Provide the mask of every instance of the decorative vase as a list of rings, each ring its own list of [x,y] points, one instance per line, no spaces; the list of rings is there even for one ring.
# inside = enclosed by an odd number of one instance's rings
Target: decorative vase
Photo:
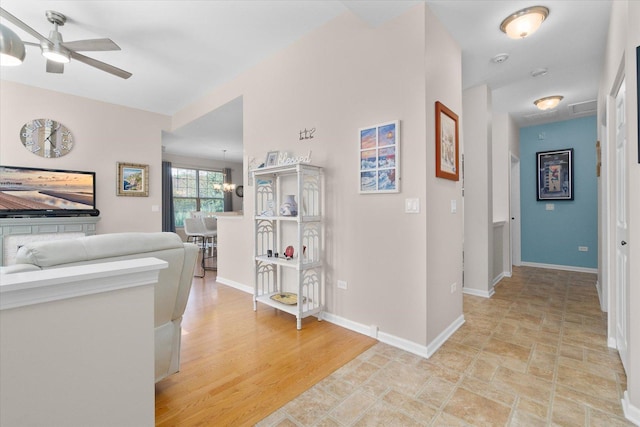
[[[284,201],[280,207],[280,215],[285,216],[297,216],[298,210],[298,206],[294,195],[286,195]]]

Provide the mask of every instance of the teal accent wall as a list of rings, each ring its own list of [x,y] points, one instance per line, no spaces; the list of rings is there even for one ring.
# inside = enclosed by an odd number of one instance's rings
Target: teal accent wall
[[[596,115],[555,123],[520,128],[521,194],[521,260],[525,262],[597,269],[598,242],[597,227],[597,191],[596,158],[597,122]],[[537,201],[536,152],[574,148],[573,159],[574,200]],[[545,210],[548,203],[554,204],[554,210]],[[579,246],[589,247],[587,252],[578,251]]]

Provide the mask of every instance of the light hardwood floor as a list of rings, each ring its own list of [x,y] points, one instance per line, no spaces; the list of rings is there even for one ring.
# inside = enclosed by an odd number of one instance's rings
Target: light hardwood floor
[[[181,371],[156,384],[156,426],[242,426],[255,424],[375,344],[375,340],[326,322],[319,322],[313,317],[304,319],[302,330],[297,331],[295,317],[262,305],[254,313],[251,295],[215,282],[215,272],[208,272],[204,279],[194,278],[188,305],[184,315],[181,358]]]

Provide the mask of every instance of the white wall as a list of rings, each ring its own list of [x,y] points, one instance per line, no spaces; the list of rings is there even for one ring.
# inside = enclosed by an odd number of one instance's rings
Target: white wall
[[[373,29],[348,12],[325,25],[174,116],[173,127],[179,127],[238,96],[243,96],[245,168],[251,158],[261,162],[267,151],[276,150],[302,154],[312,151],[312,162],[324,168],[326,185],[326,274],[328,311],[338,317],[362,325],[377,325],[381,331],[424,346],[462,313],[461,293],[450,295],[449,284],[460,279],[462,229],[460,215],[453,217],[448,213],[449,200],[459,197],[459,183],[437,182],[434,176],[434,103],[437,98],[461,112],[460,50],[437,22],[429,10],[420,4],[401,16]],[[401,120],[401,194],[358,195],[358,128],[395,119]],[[253,186],[245,185],[245,218],[234,224],[238,245],[226,248],[239,258],[236,271],[220,270],[225,279],[242,283],[253,268],[252,253],[246,242],[253,242],[252,207]],[[438,320],[427,322],[428,290],[446,290],[444,297],[429,303],[437,308]],[[404,199],[417,196],[422,204],[420,214],[404,214]],[[313,127],[317,128],[314,140],[298,141],[299,130]],[[446,223],[432,226],[434,241],[428,239],[427,224],[443,219]],[[336,290],[337,279],[348,281],[348,290]],[[441,61],[450,65],[443,74]]]
[[[480,85],[463,91],[463,118],[465,165],[465,215],[464,219],[465,237],[464,241],[465,265],[465,277],[464,292],[489,298],[493,293],[493,235],[492,166],[491,92],[486,85]]]
[[[4,165],[96,171],[97,208],[101,211],[101,219],[97,225],[97,233],[129,231],[161,231],[161,211],[152,212],[152,206],[161,206],[161,131],[170,125],[169,117],[143,111],[0,80],[0,164]],[[40,118],[50,118],[63,123],[73,133],[74,147],[70,153],[60,158],[42,158],[26,150],[20,141],[19,131],[27,121]],[[117,162],[149,164],[149,197],[116,197]]]
[[[629,305],[630,309],[629,326],[629,359],[627,377],[628,403],[635,423],[640,423],[640,311],[634,308],[640,307],[640,290],[637,285],[640,281],[640,246],[632,242],[640,242],[640,194],[637,190],[637,185],[640,181],[640,166],[638,162],[638,110],[636,60],[635,46],[640,45],[640,2],[623,0],[613,2],[607,44],[606,57],[599,89],[598,101],[601,106],[606,106],[619,70],[622,69],[626,78],[626,116],[627,158],[628,218],[630,270],[628,279],[630,284]],[[609,136],[598,136],[601,141],[614,141],[611,137],[614,124],[607,123]],[[599,108],[598,123],[606,123],[605,108]],[[615,175],[615,161],[610,160],[611,172],[607,177],[610,181]],[[609,245],[608,250],[612,254],[616,243],[610,239],[603,244]],[[615,159],[612,142],[608,148],[609,159]],[[605,228],[609,236],[615,236],[611,223],[609,228]],[[615,307],[615,298],[610,298],[609,303],[610,310]],[[615,271],[612,263],[607,270]],[[614,289],[613,283],[609,283],[609,290]],[[615,213],[614,206],[609,206],[610,211]],[[604,129],[599,127],[600,132]]]

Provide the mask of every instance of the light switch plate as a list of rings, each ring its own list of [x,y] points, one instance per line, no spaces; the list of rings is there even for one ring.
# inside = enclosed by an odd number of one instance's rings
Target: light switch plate
[[[547,203],[546,205],[546,209],[547,211],[551,211],[555,209],[555,205],[551,203]]]
[[[457,211],[457,200],[453,199],[452,198],[450,205],[451,214],[452,213],[456,213]]]
[[[418,213],[420,212],[420,208],[419,199],[417,198],[409,198],[405,199],[405,213]]]

